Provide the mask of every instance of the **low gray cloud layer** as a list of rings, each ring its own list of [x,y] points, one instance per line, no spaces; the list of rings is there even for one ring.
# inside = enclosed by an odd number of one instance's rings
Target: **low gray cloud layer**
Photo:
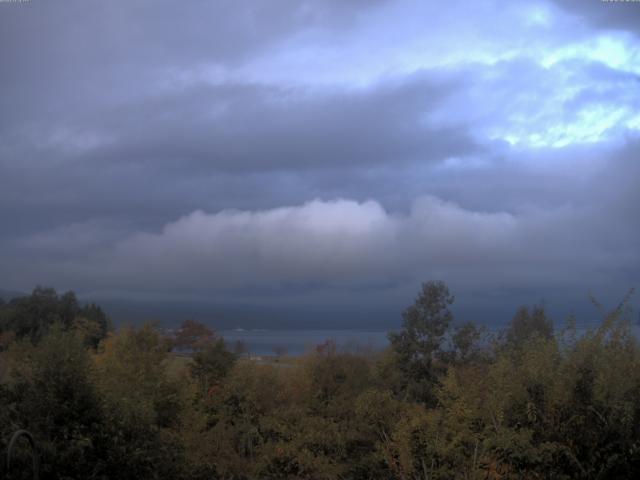
[[[0,4],[0,87],[0,288],[28,290],[38,282],[97,296],[209,299],[278,302],[295,296],[314,306],[332,299],[351,313],[364,298],[375,298],[388,309],[399,309],[423,279],[445,278],[463,295],[488,303],[498,292],[515,291],[532,298],[576,298],[591,289],[613,299],[640,280],[640,223],[637,216],[640,130],[640,44],[635,21],[640,5],[611,2],[533,2],[508,6],[487,0],[467,10],[415,1],[194,2],[32,2]],[[353,291],[353,302],[335,296]]]

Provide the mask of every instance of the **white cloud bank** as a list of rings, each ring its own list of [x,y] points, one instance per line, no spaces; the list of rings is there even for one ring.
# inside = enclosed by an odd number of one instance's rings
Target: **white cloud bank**
[[[637,252],[632,245],[626,248],[618,242],[613,249],[607,246],[606,226],[594,224],[591,208],[564,207],[553,210],[532,210],[515,213],[471,211],[432,196],[417,198],[407,213],[389,213],[376,201],[360,202],[342,199],[330,201],[314,200],[301,205],[257,211],[227,210],[211,214],[198,210],[169,223],[157,233],[133,233],[105,248],[94,249],[81,259],[59,261],[45,269],[56,278],[64,278],[70,284],[96,290],[120,290],[131,289],[155,292],[198,292],[203,294],[246,293],[289,293],[330,289],[369,289],[373,291],[410,284],[431,278],[442,278],[465,290],[562,285],[587,289],[583,282],[588,280],[590,285],[611,280],[610,273],[638,263]],[[32,248],[46,248],[46,234],[40,233],[38,244],[30,243]],[[82,244],[91,245],[85,231]],[[95,223],[87,226],[96,231]],[[74,225],[75,233],[82,227]]]

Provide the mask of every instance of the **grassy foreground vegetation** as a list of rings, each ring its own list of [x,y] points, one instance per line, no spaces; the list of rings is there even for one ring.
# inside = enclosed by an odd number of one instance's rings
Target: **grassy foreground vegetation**
[[[519,308],[506,332],[490,338],[472,324],[455,325],[449,307],[454,300],[443,282],[425,282],[414,304],[403,313],[403,329],[389,335],[390,347],[383,352],[365,354],[342,351],[329,340],[292,364],[292,368],[258,364],[229,351],[222,340],[198,322],[187,322],[170,338],[151,325],[114,331],[98,306],[81,307],[71,292],[59,297],[53,290],[37,288],[31,296],[0,304],[0,434],[4,443],[13,431],[26,427],[36,438],[42,458],[41,478],[78,479],[571,479],[637,478],[640,468],[640,350],[631,330],[625,303],[603,317],[602,325],[580,336],[571,320],[563,331],[555,332],[542,307]],[[26,457],[23,465],[12,466],[11,478],[32,478]],[[173,348],[184,348],[194,352],[192,360],[171,354]]]

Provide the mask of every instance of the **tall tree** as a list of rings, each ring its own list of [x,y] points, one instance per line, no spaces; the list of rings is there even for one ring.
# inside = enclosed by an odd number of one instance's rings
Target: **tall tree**
[[[405,388],[410,395],[421,401],[429,402],[434,400],[433,387],[437,382],[437,378],[443,368],[437,362],[442,353],[442,344],[453,319],[449,306],[453,303],[454,299],[445,283],[441,281],[430,281],[422,284],[422,288],[413,305],[409,306],[403,313],[403,329],[399,332],[390,332],[389,339],[399,367],[405,378]]]
[[[516,346],[521,346],[534,337],[540,337],[546,339],[552,339],[554,331],[552,322],[547,316],[543,305],[537,305],[530,309],[526,306],[519,307],[510,324],[506,334],[506,339],[509,344]]]

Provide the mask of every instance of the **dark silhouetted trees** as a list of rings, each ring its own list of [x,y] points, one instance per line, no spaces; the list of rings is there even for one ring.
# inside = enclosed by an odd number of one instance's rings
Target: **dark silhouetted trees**
[[[193,361],[190,367],[191,373],[198,383],[203,393],[220,382],[228,373],[236,362],[237,356],[228,350],[223,339],[220,338],[202,347],[193,355]]]
[[[15,298],[0,307],[0,332],[10,332],[18,339],[28,338],[33,344],[39,342],[54,324],[60,325],[63,330],[71,330],[78,329],[81,333],[85,344],[94,348],[104,339],[111,328],[110,320],[99,306],[92,304],[81,306],[73,292],[67,292],[59,296],[53,288],[36,287],[31,295]]]
[[[519,309],[505,333],[490,341],[472,323],[455,327],[449,308],[453,299],[443,282],[424,283],[416,302],[404,312],[403,331],[390,335],[391,345],[383,352],[352,353],[327,340],[303,357],[265,364],[231,354],[220,337],[200,342],[208,333],[190,336],[198,347],[192,357],[171,352],[163,335],[152,325],[122,328],[109,334],[94,348],[90,329],[79,319],[77,302],[43,291],[19,308],[22,316],[29,308],[50,320],[35,322],[19,335],[3,329],[6,348],[0,352],[0,447],[5,446],[10,433],[22,427],[30,430],[41,450],[43,479],[175,479],[179,480],[240,479],[449,479],[635,479],[640,471],[640,346],[632,331],[626,302],[605,316],[599,327],[581,334],[572,323],[555,335],[543,309]],[[13,308],[18,304],[10,302],[1,308]]]
[[[509,326],[506,332],[506,341],[512,345],[521,346],[534,337],[540,337],[546,339],[551,339],[554,332],[553,324],[551,320],[547,318],[546,312],[543,305],[538,305],[531,308],[525,306],[521,306],[513,317]]]
[[[453,320],[453,316],[449,308],[454,299],[445,283],[437,281],[431,281],[423,284],[420,292],[414,303],[403,312],[402,331],[389,333],[389,339],[397,360],[397,365],[405,377],[405,383],[404,388],[412,397],[421,401],[434,402],[434,388],[442,371],[442,365],[437,361],[441,358],[443,344],[447,332]]]

